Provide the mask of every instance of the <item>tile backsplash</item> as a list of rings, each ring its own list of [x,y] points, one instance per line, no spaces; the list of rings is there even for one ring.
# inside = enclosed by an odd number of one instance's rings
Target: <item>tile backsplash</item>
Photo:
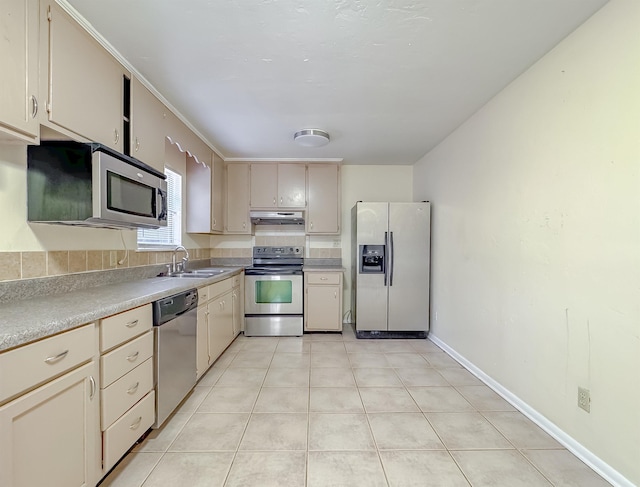
[[[165,251],[99,250],[73,250],[71,251],[36,251],[14,252],[0,252],[0,281],[36,278],[50,276],[56,276],[91,271],[108,270],[159,264],[170,263],[173,251]],[[191,260],[212,258],[213,249],[188,249]]]

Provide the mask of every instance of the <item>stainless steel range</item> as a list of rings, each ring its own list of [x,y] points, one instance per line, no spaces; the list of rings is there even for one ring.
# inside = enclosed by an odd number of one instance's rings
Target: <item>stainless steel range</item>
[[[249,336],[301,336],[303,332],[303,278],[302,269],[304,258],[303,247],[284,246],[280,247],[253,247],[253,265],[245,270],[245,328],[244,335]]]

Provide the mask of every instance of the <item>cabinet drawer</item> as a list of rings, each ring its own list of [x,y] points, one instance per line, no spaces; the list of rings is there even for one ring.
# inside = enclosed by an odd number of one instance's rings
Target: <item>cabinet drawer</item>
[[[95,353],[95,327],[93,323],[34,343],[0,354],[0,403],[22,392],[32,388],[77,366],[91,359]]]
[[[143,333],[152,328],[152,308],[150,303],[144,306],[102,319],[100,323],[100,350],[103,352],[109,350],[122,343]]]
[[[210,299],[225,293],[231,290],[233,286],[233,278],[229,278],[224,280],[210,285],[209,288],[209,297]]]
[[[312,272],[306,274],[308,284],[326,284],[339,285],[341,281],[341,273],[324,273]]]
[[[210,286],[205,286],[197,289],[198,293],[198,304],[201,305],[205,303],[210,299],[210,295],[209,290]]]
[[[115,349],[101,357],[101,387],[105,388],[118,379],[148,359],[153,356],[153,331],[150,330],[143,335]]]
[[[233,287],[237,287],[240,286],[241,279],[242,275],[239,275],[232,277],[232,285]]]
[[[128,411],[103,433],[103,459],[105,472],[111,469],[118,461],[147,430],[155,422],[155,394],[152,390],[144,398]]]
[[[153,370],[152,359],[148,359],[130,372],[116,381],[106,388],[101,391],[101,401],[102,406],[101,415],[101,425],[103,432],[126,411],[148,393],[153,387]]]

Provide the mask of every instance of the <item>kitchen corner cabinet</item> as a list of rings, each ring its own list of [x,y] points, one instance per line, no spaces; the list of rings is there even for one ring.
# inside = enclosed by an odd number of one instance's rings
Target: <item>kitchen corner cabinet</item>
[[[39,106],[38,101],[38,31],[39,27],[38,0],[4,0],[0,14],[0,57],[3,61],[4,68],[0,70],[0,129],[3,133],[0,138],[5,138],[4,134],[31,142],[38,142],[39,126],[37,115]]]
[[[278,208],[304,209],[306,205],[306,189],[305,182],[306,168],[305,164],[295,163],[287,163],[273,164],[257,163],[251,165],[251,191],[250,204],[251,208],[271,209]]]
[[[250,177],[250,173],[249,164],[241,163],[231,163],[226,165],[226,184],[225,188],[226,198],[226,210],[225,229],[224,233],[229,234],[251,234],[251,225],[249,219]]]
[[[342,331],[342,271],[336,272],[323,271],[321,272],[305,272],[304,278],[305,288],[304,327],[305,331]]]
[[[16,397],[0,407],[0,485],[15,487],[48,486],[55,487],[93,487],[100,478],[99,394],[97,389],[98,365],[94,358],[97,352],[95,325],[91,324],[0,354],[0,369],[7,372],[0,383],[0,404],[9,397]],[[17,375],[16,370],[25,371]]]
[[[53,128],[60,127],[89,139],[106,145],[122,153],[124,145],[123,123],[124,105],[123,96],[124,76],[131,76],[118,61],[79,24],[54,1],[43,1],[41,25],[41,37],[45,39],[40,51],[41,75],[47,74],[46,82],[40,82],[48,87],[46,107],[48,125]]]
[[[243,329],[244,317],[244,272],[233,278],[233,287],[232,291],[233,307],[233,335],[234,339]]]
[[[336,164],[309,164],[307,171],[308,205],[305,221],[307,234],[340,234],[340,198],[340,167]]]
[[[130,148],[131,156],[162,172],[164,171],[165,135],[165,128],[164,124],[166,113],[166,108],[162,102],[143,85],[141,81],[134,77],[131,80],[131,125]]]

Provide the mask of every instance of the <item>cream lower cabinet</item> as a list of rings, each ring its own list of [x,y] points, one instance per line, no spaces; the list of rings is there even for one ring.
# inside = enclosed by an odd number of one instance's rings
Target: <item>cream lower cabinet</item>
[[[199,302],[197,316],[197,378],[201,377],[231,343],[236,335],[234,323],[234,282],[239,283],[239,277],[235,276],[199,289]]]
[[[243,273],[233,278],[232,300],[233,300],[232,316],[233,324],[233,335],[234,339],[243,329],[244,317],[244,271]]]
[[[304,327],[305,331],[342,331],[342,272],[305,272],[305,280]]]
[[[149,304],[104,319],[100,321],[101,378],[100,392],[101,400],[100,412],[103,450],[103,474],[107,473],[131,447],[155,422],[155,400],[153,378],[153,351],[152,308]]]
[[[5,402],[0,408],[0,485],[15,487],[47,486],[52,487],[93,487],[100,478],[100,451],[98,365],[94,358],[97,353],[95,328],[92,324],[0,354],[0,369],[4,372],[0,387],[0,403]],[[16,380],[4,381],[7,375],[16,376]],[[26,374],[18,374],[15,370],[24,370]],[[6,403],[8,397],[15,398]]]

